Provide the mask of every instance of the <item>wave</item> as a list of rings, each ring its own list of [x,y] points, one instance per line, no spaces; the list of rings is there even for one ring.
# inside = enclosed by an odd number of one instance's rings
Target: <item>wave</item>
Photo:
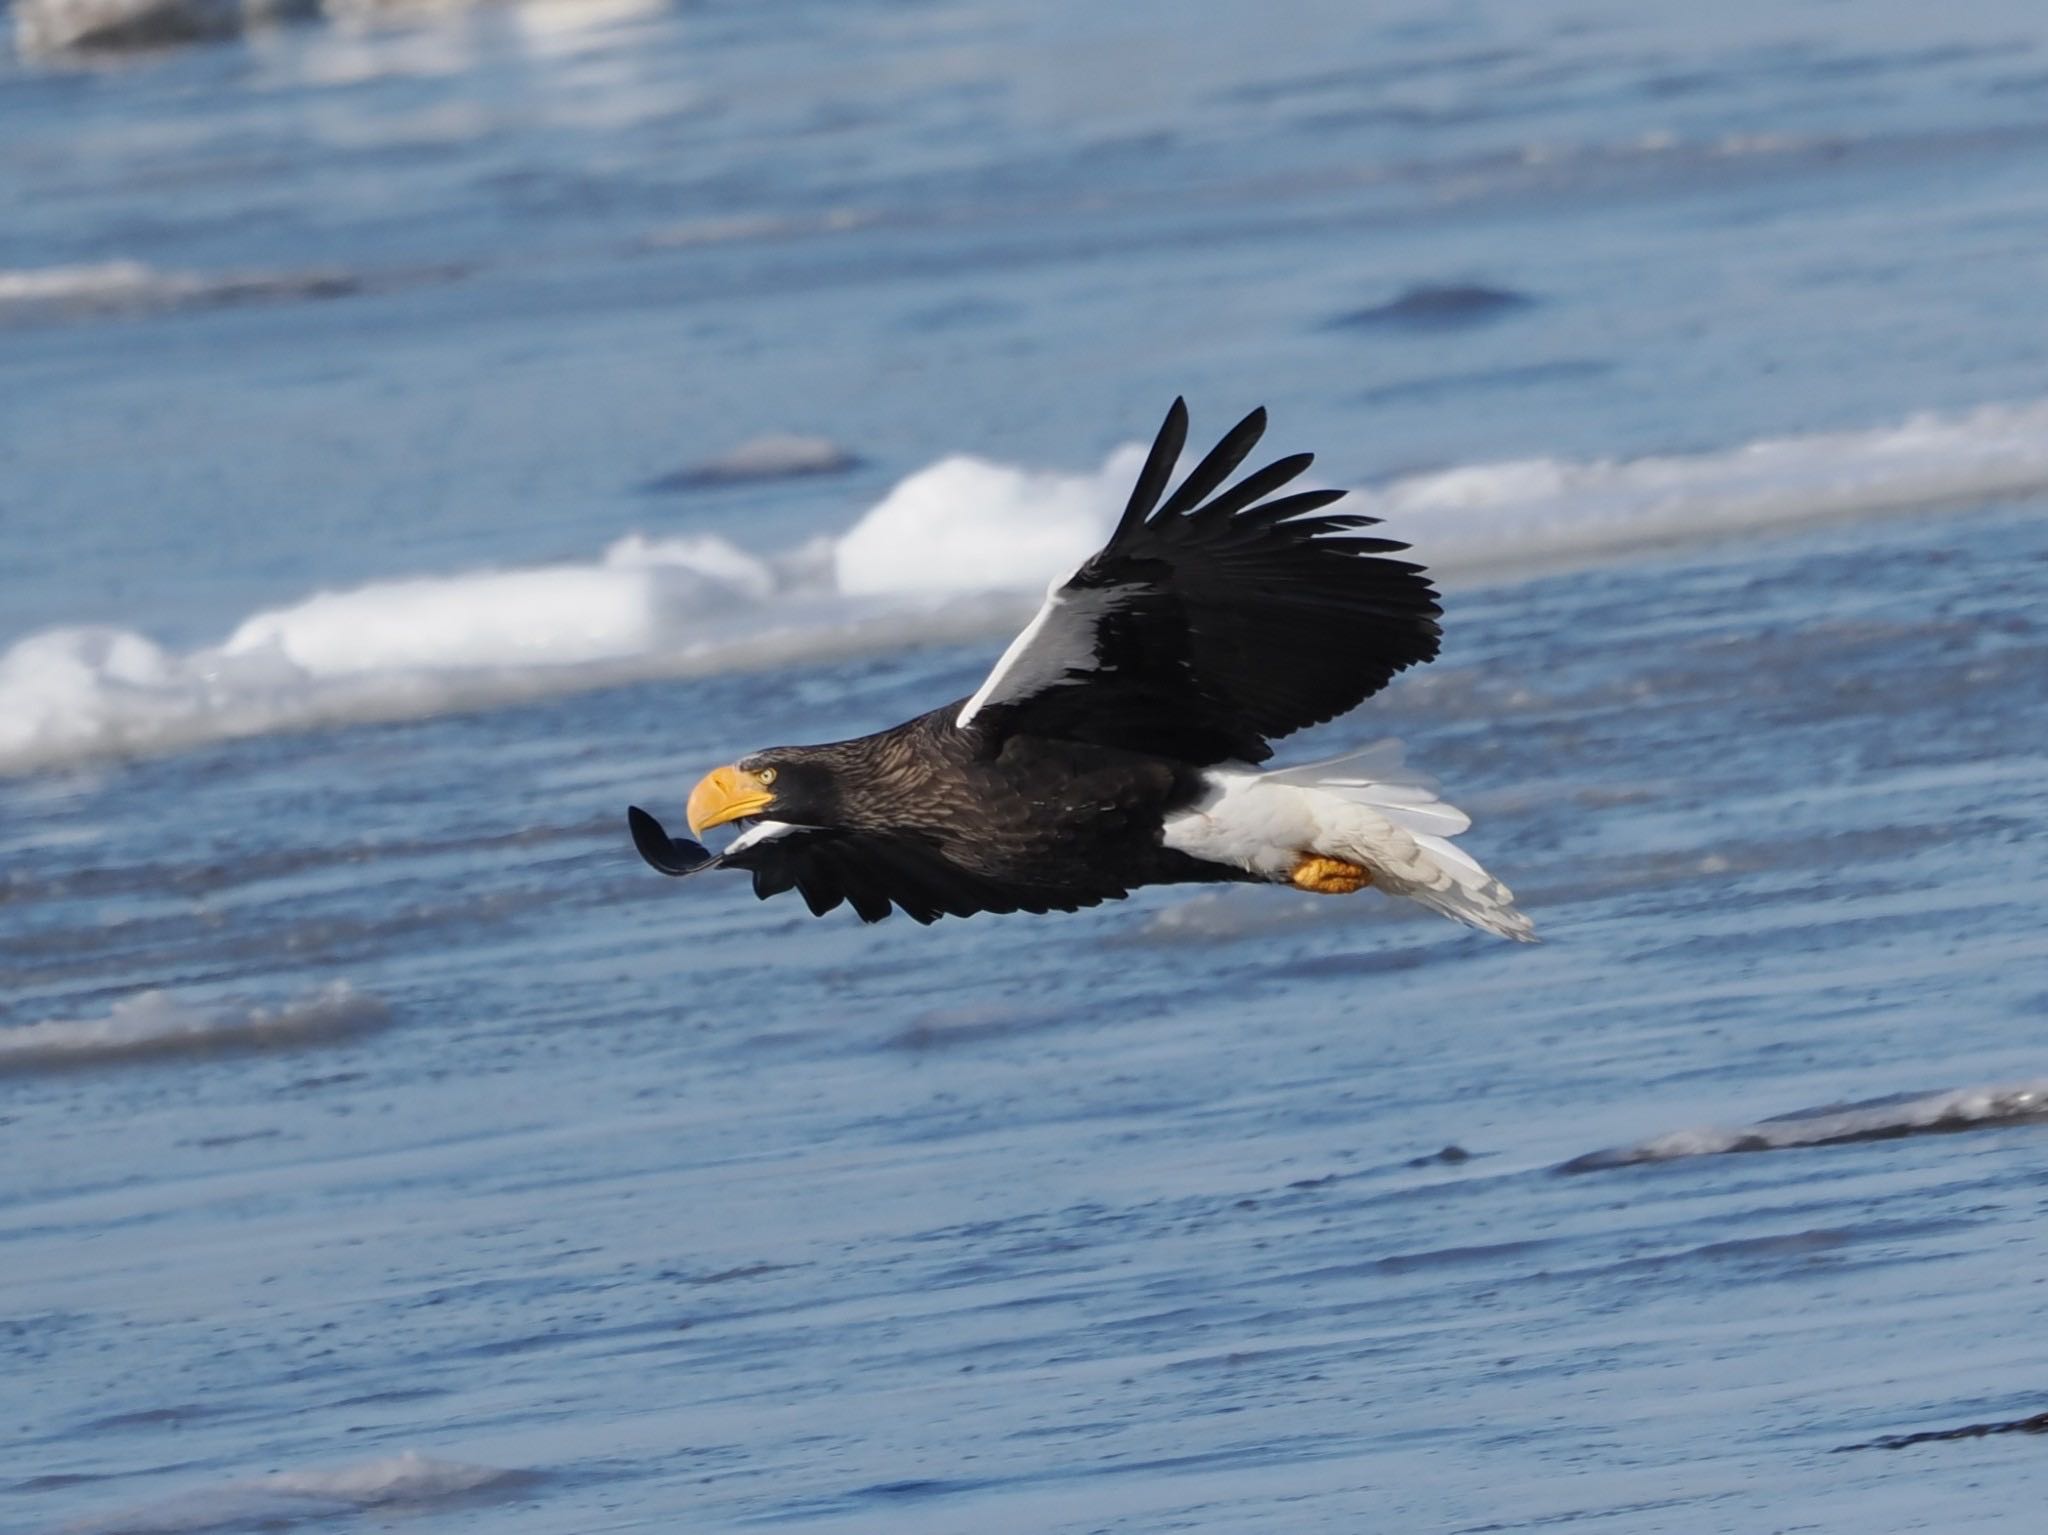
[[[351,1037],[378,1029],[389,1023],[389,1011],[380,999],[337,981],[301,999],[273,1008],[200,1006],[161,990],[149,990],[118,1002],[104,1015],[0,1028],[0,1075],[81,1067],[105,1062],[192,1053],[273,1048]]]
[[[0,324],[150,313],[178,309],[341,298],[415,284],[453,280],[467,269],[445,265],[369,273],[339,268],[205,272],[166,270],[131,260],[0,270]]]
[[[332,1470],[284,1472],[178,1495],[153,1503],[62,1526],[61,1535],[201,1535],[214,1531],[283,1528],[306,1521],[356,1515],[372,1509],[407,1509],[436,1502],[507,1490],[531,1482],[532,1474],[475,1464],[433,1459],[408,1451]]]
[[[1590,1152],[1560,1165],[1559,1172],[1580,1173],[1692,1157],[1892,1139],[2048,1121],[2048,1077],[2027,1082],[1890,1098],[1805,1110],[1737,1128],[1702,1128],[1673,1132],[1635,1145]]]
[[[92,625],[38,631],[0,654],[0,773],[43,770],[101,756],[154,752],[283,730],[422,717],[648,678],[689,676],[998,637],[1026,614],[1037,591],[1087,557],[1112,527],[1144,450],[1121,447],[1094,473],[1047,472],[955,454],[908,476],[842,534],[763,556],[713,536],[618,539],[593,562],[397,579],[329,593],[247,617],[221,644],[177,653],[130,629]],[[1433,569],[1456,580],[1502,579],[1648,545],[2048,489],[2048,400],[1915,419],[1880,429],[1762,440],[1724,453],[1578,462],[1543,458],[1415,474],[1357,493],[1346,506],[1383,517]]]

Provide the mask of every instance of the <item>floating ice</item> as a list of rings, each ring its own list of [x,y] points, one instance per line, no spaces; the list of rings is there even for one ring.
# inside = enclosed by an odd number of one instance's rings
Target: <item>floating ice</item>
[[[158,989],[124,999],[100,1017],[58,1020],[0,1028],[0,1075],[88,1065],[106,1061],[211,1050],[272,1048],[351,1036],[380,1028],[388,1022],[388,1011],[382,1000],[337,981],[301,999],[272,1009],[197,1005]]]
[[[0,271],[0,320],[42,314],[90,314],[170,308],[198,304],[226,304],[344,296],[362,290],[364,278],[342,270],[262,271],[203,273],[161,270],[129,259],[108,262]]]
[[[30,55],[78,51],[106,51],[156,48],[197,40],[232,36],[266,21],[313,14],[320,0],[18,0],[16,27],[20,50]]]
[[[2048,1121],[2048,1078],[2025,1082],[1831,1106],[1773,1118],[1739,1128],[1707,1128],[1676,1131],[1635,1145],[1590,1152],[1563,1163],[1559,1170],[1572,1173],[1602,1170],[1642,1163],[1730,1153],[1817,1146]]]
[[[528,1473],[481,1465],[433,1459],[410,1451],[329,1471],[285,1472],[197,1491],[65,1526],[62,1535],[203,1535],[210,1531],[282,1528],[305,1521],[357,1514],[373,1508],[397,1509],[504,1488],[529,1481]]]
[[[1094,475],[1024,470],[964,454],[946,458],[902,481],[836,544],[834,564],[839,590],[852,595],[943,594],[1040,587],[1072,570],[1105,539],[1146,456],[1144,446],[1121,447]]]
[[[289,608],[259,613],[241,624],[218,653],[227,661],[273,653],[311,679],[379,672],[539,665],[568,666],[640,655],[658,647],[680,621],[759,603],[775,589],[766,566],[720,538],[706,537],[651,541],[635,535],[614,544],[597,565],[565,565],[378,583],[340,593],[322,593]]]
[[[1345,507],[1384,517],[1436,569],[1484,575],[1535,561],[1565,562],[1588,555],[1762,528],[2048,490],[2048,401],[1985,407],[1956,416],[1919,415],[1895,427],[1760,440],[1723,453],[1580,463],[1546,458],[1471,466],[1411,477],[1358,496]]]
[[[728,451],[696,465],[650,481],[641,488],[652,493],[713,488],[724,485],[842,473],[860,466],[861,460],[849,450],[827,438],[787,433],[772,433],[750,438]]]
[[[177,309],[329,299],[459,279],[468,269],[449,264],[362,271],[337,268],[267,270],[187,271],[159,269],[136,261],[119,260],[23,269],[0,269],[0,323],[146,313]]]
[[[69,53],[113,53],[235,37],[283,22],[325,16],[345,23],[379,19],[386,16],[458,10],[478,0],[16,0],[18,45],[29,57]],[[620,11],[647,0],[580,0],[562,10]]]
[[[314,596],[245,618],[220,645],[177,654],[128,629],[77,626],[31,634],[0,654],[0,773],[36,770],[89,758],[344,723],[421,717],[641,678],[741,670],[942,641],[993,640],[1018,623],[1037,591],[1084,559],[1112,528],[1144,452],[1130,445],[1092,473],[1053,473],[953,455],[907,477],[840,536],[762,558],[715,537],[619,539],[594,562],[402,578]],[[1796,523],[2048,489],[2048,399],[1865,431],[1765,440],[1719,454],[1578,463],[1547,459],[1469,466],[1401,479],[1355,495],[1345,507],[1380,516],[1436,571],[1467,580],[1506,577],[1628,548]]]

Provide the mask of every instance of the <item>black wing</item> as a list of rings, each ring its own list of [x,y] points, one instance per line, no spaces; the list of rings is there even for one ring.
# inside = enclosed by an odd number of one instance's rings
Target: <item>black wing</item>
[[[1381,688],[1400,670],[1436,656],[1440,637],[1438,596],[1420,566],[1383,556],[1408,547],[1400,541],[1354,534],[1378,518],[1322,514],[1344,491],[1309,491],[1265,499],[1310,466],[1310,453],[1283,458],[1218,491],[1264,434],[1266,413],[1255,409],[1160,503],[1187,436],[1187,409],[1178,398],[1165,419],[1118,526],[1106,546],[1054,592],[957,717],[962,728],[979,719],[999,734],[1032,733],[1170,756],[1186,762],[1261,761],[1271,755],[1270,740],[1341,715]]]
[[[922,925],[947,915],[964,917],[979,913],[1071,911],[1128,893],[1105,884],[1088,889],[1049,889],[1013,886],[958,867],[928,840],[909,834],[785,826],[769,823],[752,828],[716,857],[694,841],[671,838],[655,818],[637,807],[628,809],[636,847],[651,867],[680,878],[720,866],[749,870],[759,899],[796,889],[815,916],[849,903],[864,922],[878,922],[898,908]]]
[[[822,915],[845,903],[869,924],[886,918],[894,906],[922,925],[946,915],[964,917],[980,913],[1071,911],[1125,894],[1124,890],[1051,890],[1010,885],[959,867],[930,842],[913,834],[802,828],[726,854],[725,862],[752,870],[756,896],[763,899],[795,888],[814,915]]]

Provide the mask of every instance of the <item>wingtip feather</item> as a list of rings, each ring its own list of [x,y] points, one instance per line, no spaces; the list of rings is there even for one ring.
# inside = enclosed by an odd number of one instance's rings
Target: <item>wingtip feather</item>
[[[1189,422],[1188,411],[1183,397],[1177,395],[1155,438],[1112,540],[1125,534],[1144,522],[1158,504],[1185,445]]]

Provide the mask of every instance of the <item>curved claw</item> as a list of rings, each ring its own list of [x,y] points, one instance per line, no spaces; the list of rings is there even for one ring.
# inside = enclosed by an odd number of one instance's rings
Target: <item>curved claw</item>
[[[720,861],[704,845],[688,839],[672,838],[657,819],[637,806],[628,806],[627,818],[636,849],[648,864],[663,874],[680,877],[696,873]]]

